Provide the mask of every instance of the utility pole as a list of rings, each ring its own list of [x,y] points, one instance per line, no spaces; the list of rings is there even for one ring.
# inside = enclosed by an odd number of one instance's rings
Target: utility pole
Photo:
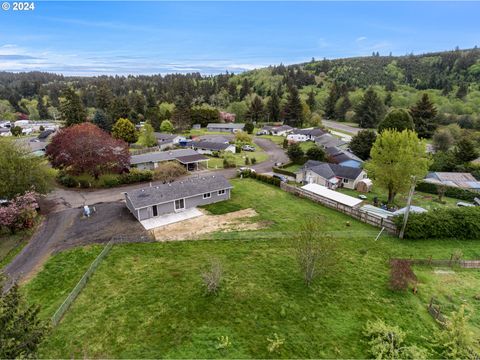
[[[408,197],[407,204],[404,216],[403,223],[399,236],[400,239],[403,239],[409,215],[411,204],[412,199],[414,194],[416,183],[416,176],[412,176],[412,182]]]

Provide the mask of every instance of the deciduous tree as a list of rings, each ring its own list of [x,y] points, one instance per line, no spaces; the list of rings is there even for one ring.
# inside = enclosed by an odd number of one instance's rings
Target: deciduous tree
[[[173,124],[168,120],[163,120],[161,123],[160,127],[160,131],[166,133],[172,133],[174,130]]]
[[[127,143],[119,139],[115,139],[107,133],[91,123],[85,123],[61,130],[56,134],[47,148],[46,154],[54,167],[64,170],[75,175],[87,173],[97,178],[102,174],[112,172],[119,173],[128,168],[130,156]]]
[[[143,146],[146,147],[152,147],[156,145],[157,145],[157,140],[155,136],[153,127],[152,126],[149,122],[146,122],[139,132],[138,143]]]
[[[158,165],[154,172],[154,179],[161,181],[164,183],[168,183],[172,182],[181,176],[185,175],[187,172],[186,168],[182,165],[176,162],[172,161],[163,162]]]
[[[393,109],[387,114],[383,120],[379,123],[378,127],[378,131],[381,132],[386,129],[396,130],[400,132],[404,130],[414,130],[414,123],[412,117],[409,112],[403,109]]]
[[[305,154],[304,152],[298,143],[293,143],[288,146],[287,150],[287,154],[290,160],[295,163],[300,164],[302,164],[305,160]]]
[[[396,194],[406,192],[410,187],[413,176],[421,180],[428,172],[428,168],[431,162],[426,152],[426,145],[424,141],[419,140],[415,132],[407,130],[400,132],[393,130],[384,130],[377,138],[370,152],[371,159],[365,165],[368,174],[373,180],[376,185],[388,191],[388,203],[393,203]]]
[[[326,154],[324,150],[318,146],[313,146],[306,151],[306,157],[310,160],[321,161],[325,161],[326,157]]]
[[[31,154],[28,148],[10,139],[0,137],[0,198],[10,199],[32,189],[39,193],[45,194],[51,187],[53,179],[52,173],[44,160]]]

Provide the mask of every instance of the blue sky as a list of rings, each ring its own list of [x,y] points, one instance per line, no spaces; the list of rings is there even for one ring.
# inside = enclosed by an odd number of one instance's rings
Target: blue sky
[[[386,56],[391,52],[396,55],[452,49],[456,46],[467,49],[480,43],[480,2],[197,2],[85,2],[37,1],[35,10],[27,12],[0,11],[0,70],[11,71],[41,70],[72,75],[129,74],[143,74],[199,71],[207,75],[227,71],[238,72],[281,62],[288,64],[307,61],[313,58],[333,58],[369,55],[375,50]]]

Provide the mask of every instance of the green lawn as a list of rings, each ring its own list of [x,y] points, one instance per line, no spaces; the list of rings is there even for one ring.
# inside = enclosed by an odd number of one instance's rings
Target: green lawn
[[[242,151],[241,153],[237,153],[233,154],[235,158],[236,164],[238,167],[245,166],[245,158],[247,157],[250,159],[255,158],[258,163],[268,160],[268,154],[264,151],[260,147],[256,146],[256,151],[252,152],[248,152]],[[209,157],[208,167],[213,169],[218,168],[223,168],[223,158],[211,157]],[[249,166],[251,165],[246,165]]]
[[[461,200],[445,197],[443,198],[444,204],[435,201],[439,197],[436,195],[416,191],[412,200],[412,205],[419,206],[424,208],[428,210],[433,210],[438,208],[451,207],[456,207],[456,203]],[[388,197],[386,192],[374,186],[371,192],[365,194],[367,197],[366,203],[373,204],[374,197],[378,198],[380,202],[386,203]],[[402,194],[398,194],[395,199],[395,203],[399,208],[406,206],[407,200],[408,195]],[[361,193],[357,191],[349,189],[344,188],[337,190],[343,193],[356,197]]]
[[[42,217],[38,217],[36,221],[36,225],[31,229],[20,231],[12,235],[9,230],[0,231],[0,270],[10,262],[23,248],[28,242],[37,228],[40,223],[41,223]]]
[[[303,165],[297,164],[292,164],[290,165],[281,169],[286,170],[294,173],[300,169]]]
[[[110,252],[58,327],[54,329],[41,349],[40,358],[87,357],[126,358],[368,358],[367,349],[361,335],[366,321],[381,318],[408,331],[408,342],[425,346],[436,325],[426,310],[429,297],[440,292],[450,293],[457,304],[463,300],[479,313],[480,303],[470,297],[480,279],[479,272],[473,270],[466,275],[472,285],[466,298],[455,282],[441,288],[422,268],[419,276],[425,283],[416,296],[412,292],[394,293],[388,289],[388,257],[421,257],[448,258],[455,249],[461,248],[466,258],[479,258],[480,252],[477,241],[403,241],[386,235],[374,242],[378,229],[353,220],[342,214],[251,179],[235,179],[231,201],[206,206],[217,214],[253,207],[259,215],[251,220],[261,222],[266,226],[263,230],[212,234],[208,241],[116,245]],[[59,253],[52,257],[41,272],[23,288],[29,300],[42,305],[42,317],[49,318],[101,249],[98,245]],[[335,269],[315,281],[311,289],[304,286],[297,268],[292,240],[302,220],[313,215],[325,216],[323,229],[337,239],[340,259]],[[220,259],[224,269],[223,287],[217,297],[204,296],[200,275],[212,258]],[[267,346],[274,333],[285,339],[284,345],[276,353],[268,353]],[[225,349],[217,349],[220,336],[228,336],[231,345]]]
[[[300,142],[300,146],[303,151],[305,152],[309,150],[311,148],[316,146],[315,142],[311,141],[307,141],[303,142]]]
[[[284,139],[286,139],[287,138],[282,136],[266,135],[262,135],[257,137],[262,138],[263,138],[271,140],[273,142],[278,145],[282,146],[284,141]]]

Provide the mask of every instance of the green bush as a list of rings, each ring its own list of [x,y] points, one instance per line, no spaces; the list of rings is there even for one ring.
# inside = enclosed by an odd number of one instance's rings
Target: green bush
[[[296,177],[296,174],[290,171],[282,169],[283,168],[277,167],[273,167],[273,172],[276,173],[285,175],[289,176]]]
[[[60,172],[59,173],[57,177],[57,181],[62,185],[69,188],[78,187],[78,182],[73,176]]]
[[[120,175],[116,174],[105,174],[101,176],[100,177],[97,183],[99,188],[100,187],[109,188],[117,186],[121,184],[121,180]]]
[[[95,180],[91,175],[87,174],[83,174],[75,177],[78,183],[78,186],[81,188],[89,188],[94,187]]]
[[[459,188],[451,187],[446,187],[445,196],[462,200],[473,202],[475,197],[480,197],[480,194],[469,190]],[[416,185],[416,190],[419,191],[432,194],[438,194],[437,185],[425,182],[421,182]]]
[[[250,178],[258,180],[265,183],[280,187],[281,181],[278,179],[270,176],[259,174],[255,172],[249,171],[245,171],[240,174],[245,178]]]
[[[130,172],[121,174],[120,176],[121,184],[127,184],[141,182],[151,181],[153,178],[153,172],[149,170],[148,170],[131,169]]]
[[[467,239],[476,239],[480,240],[480,207],[466,207],[462,208],[446,208],[419,214],[410,213],[404,237],[412,239],[444,238]],[[399,228],[403,222],[403,216],[399,216],[393,219]]]

